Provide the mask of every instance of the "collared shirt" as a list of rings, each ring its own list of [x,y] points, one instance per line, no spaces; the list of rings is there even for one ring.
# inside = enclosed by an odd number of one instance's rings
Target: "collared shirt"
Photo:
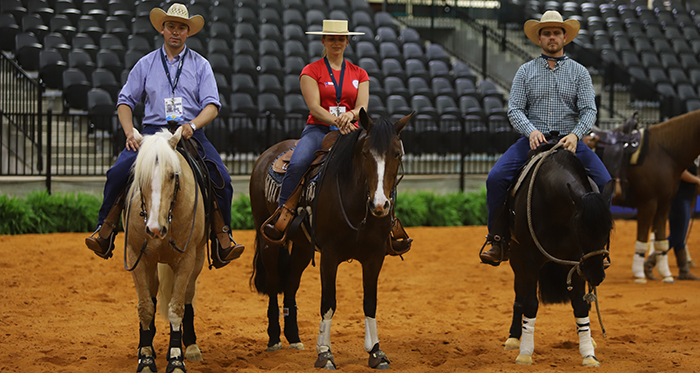
[[[539,57],[522,65],[518,70],[513,80],[510,94],[508,116],[513,127],[526,137],[536,129],[546,135],[551,131],[559,131],[560,135],[576,134],[581,140],[595,122],[597,110],[595,103],[595,94],[589,72],[580,64],[568,58],[557,62],[552,70],[544,58]]]
[[[119,94],[117,105],[126,104],[133,110],[145,93],[145,112],[143,120],[143,125],[167,125],[165,118],[165,99],[173,97],[171,86],[168,78],[165,73],[162,61],[161,54],[165,54],[166,64],[170,71],[171,80],[174,80],[177,73],[179,62],[185,56],[180,77],[174,92],[174,97],[182,97],[185,122],[193,119],[209,104],[214,104],[220,109],[219,95],[213,71],[208,61],[198,53],[190,49],[185,57],[187,47],[170,62],[163,46],[141,58],[132,69],[125,84]]]

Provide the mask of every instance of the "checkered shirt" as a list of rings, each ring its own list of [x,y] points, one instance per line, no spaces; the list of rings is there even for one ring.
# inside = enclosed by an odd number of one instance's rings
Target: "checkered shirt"
[[[551,131],[559,131],[560,135],[576,134],[581,140],[595,122],[597,110],[594,99],[595,94],[590,75],[586,68],[577,62],[567,58],[561,61],[557,61],[554,70],[550,69],[546,60],[539,57],[522,65],[518,70],[514,78],[510,94],[508,116],[513,127],[527,138],[535,128],[546,135]]]

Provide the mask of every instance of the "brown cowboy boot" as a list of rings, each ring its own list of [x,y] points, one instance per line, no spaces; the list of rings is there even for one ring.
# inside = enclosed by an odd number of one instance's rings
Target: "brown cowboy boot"
[[[394,222],[392,227],[391,236],[391,246],[390,250],[388,254],[393,256],[405,254],[407,252],[411,249],[412,238],[409,238],[402,224],[398,218],[394,216]]]
[[[285,240],[287,228],[295,216],[295,212],[301,192],[303,183],[300,183],[291,194],[285,203],[281,206],[263,223],[261,231],[263,238],[269,243],[275,245],[281,244]],[[276,217],[276,221],[272,223],[275,217]]]
[[[112,252],[114,248],[114,240],[119,222],[121,213],[123,209],[125,192],[123,190],[118,196],[104,221],[91,236],[87,237],[85,240],[87,247],[100,257],[104,259],[108,259],[112,256]]]
[[[214,210],[212,228],[212,233],[216,235],[216,240],[213,240],[212,249],[210,253],[210,256],[213,266],[218,269],[224,267],[232,261],[240,257],[245,248],[244,245],[237,244],[233,239],[230,227],[224,224],[223,216],[216,201],[213,204]]]
[[[676,259],[679,270],[678,280],[700,280],[699,278],[692,274],[689,270],[689,265],[686,250],[684,250],[676,253]]]
[[[509,245],[501,236],[497,235],[491,235],[489,234],[486,241],[482,247],[479,256],[482,262],[494,266],[498,266],[503,261],[508,261],[509,257]],[[484,247],[489,243],[492,245],[490,249],[486,251],[483,251]]]

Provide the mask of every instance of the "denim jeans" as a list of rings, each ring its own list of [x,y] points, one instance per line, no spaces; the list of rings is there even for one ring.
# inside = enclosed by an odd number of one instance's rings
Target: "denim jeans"
[[[511,184],[512,180],[516,177],[520,168],[527,160],[527,154],[530,150],[529,139],[523,136],[518,139],[500,158],[490,171],[486,181],[487,190],[488,226],[490,232],[494,218],[495,213],[505,200],[508,188]],[[611,178],[606,168],[600,159],[583,141],[579,141],[577,145],[576,152],[577,157],[582,161],[588,174],[601,191],[605,185]],[[499,232],[499,234],[504,234],[507,232]]]
[[[331,127],[324,125],[319,125],[307,124],[302,132],[301,137],[292,155],[286,172],[282,182],[279,199],[279,205],[280,207],[285,203],[300,181],[309,166],[316,157],[315,152],[321,148],[323,139],[327,133],[331,131]]]
[[[107,179],[103,193],[104,199],[98,214],[98,226],[102,225],[106,217],[120,192],[124,189],[128,181],[133,163],[134,163],[138,153],[136,151],[124,149],[121,153],[115,163],[106,173]],[[214,147],[205,136],[204,131],[200,129],[195,131],[193,137],[197,139],[201,143],[206,155],[206,159],[214,162],[217,166],[213,166],[210,162],[206,163],[209,170],[209,174],[212,179],[217,184],[221,182],[218,175],[221,174],[223,181],[223,189],[217,191],[216,200],[222,212],[224,223],[229,227],[231,220],[231,203],[233,192],[231,183],[231,179],[218,153]],[[141,134],[144,135],[152,135],[168,127],[160,126],[145,125]]]

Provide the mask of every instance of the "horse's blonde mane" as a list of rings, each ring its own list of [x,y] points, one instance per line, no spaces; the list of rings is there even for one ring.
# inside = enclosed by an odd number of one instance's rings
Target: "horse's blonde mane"
[[[167,172],[172,171],[178,174],[181,173],[181,167],[177,153],[170,145],[169,141],[173,135],[167,131],[167,129],[150,136],[145,136],[138,153],[134,166],[134,184],[139,190],[141,186],[150,184],[153,178],[156,166],[160,164],[158,177],[162,179],[165,177]]]

